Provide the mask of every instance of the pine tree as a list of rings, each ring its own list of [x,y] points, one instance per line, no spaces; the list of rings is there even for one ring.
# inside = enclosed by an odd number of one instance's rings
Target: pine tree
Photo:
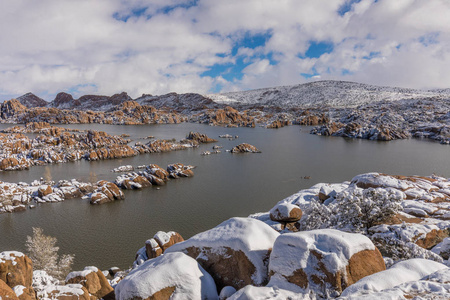
[[[58,253],[59,247],[55,246],[57,239],[54,237],[44,235],[42,228],[33,228],[33,237],[27,236],[27,240],[25,244],[29,256],[33,263],[35,270],[41,270],[46,271],[50,275],[56,278],[61,279],[70,272],[74,257],[74,255],[63,255],[60,259]]]

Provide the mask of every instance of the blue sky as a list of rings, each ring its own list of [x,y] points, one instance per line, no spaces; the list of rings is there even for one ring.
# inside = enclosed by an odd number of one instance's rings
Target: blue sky
[[[112,94],[126,91],[134,98],[144,94],[162,94],[170,92],[189,92],[208,93],[251,89],[272,86],[297,84],[317,80],[347,80],[382,85],[422,88],[448,88],[450,80],[450,35],[450,1],[442,0],[248,0],[101,0],[97,1],[81,0],[45,0],[39,1],[25,0],[21,1],[1,1],[0,6],[0,83],[0,101],[32,92],[49,101],[60,91],[68,92],[78,97],[84,94]]]

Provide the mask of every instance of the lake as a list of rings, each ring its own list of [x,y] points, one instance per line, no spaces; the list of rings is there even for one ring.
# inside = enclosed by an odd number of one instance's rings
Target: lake
[[[199,232],[207,230],[231,217],[242,216],[269,210],[280,200],[300,190],[321,182],[339,182],[350,180],[357,174],[368,172],[380,172],[392,174],[429,176],[433,173],[450,178],[449,147],[437,143],[413,139],[383,142],[309,135],[310,127],[292,126],[279,129],[249,128],[226,128],[188,123],[175,125],[143,125],[131,126],[87,124],[83,125],[66,125],[62,127],[102,130],[112,134],[129,134],[133,141],[147,142],[143,138],[151,135],[157,138],[182,139],[191,131],[200,132],[219,140],[215,145],[224,146],[222,153],[205,156],[199,155],[206,150],[210,150],[214,144],[205,144],[198,148],[167,153],[147,154],[129,158],[96,162],[84,161],[35,167],[24,171],[0,172],[0,180],[10,182],[28,182],[49,175],[55,180],[76,178],[83,181],[112,180],[120,174],[111,172],[112,168],[128,164],[135,166],[154,163],[164,168],[169,164],[178,162],[197,166],[194,177],[172,180],[159,189],[153,187],[137,191],[125,191],[125,200],[97,206],[90,205],[87,200],[74,199],[54,204],[40,204],[36,208],[23,212],[0,215],[0,251],[12,250],[25,251],[26,236],[32,234],[32,227],[42,227],[45,234],[57,237],[60,254],[68,253],[75,254],[74,270],[80,270],[89,264],[104,269],[114,266],[126,268],[132,265],[136,251],[158,231],[177,231],[186,239]],[[232,154],[224,151],[244,142],[250,143],[261,150],[260,154]],[[238,135],[238,139],[232,140],[217,138],[222,134]],[[1,123],[0,129],[7,126]]]

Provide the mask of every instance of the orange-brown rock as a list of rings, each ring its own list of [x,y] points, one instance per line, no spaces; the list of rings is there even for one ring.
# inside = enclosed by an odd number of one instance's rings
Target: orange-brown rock
[[[96,183],[98,187],[97,190],[91,194],[90,203],[93,204],[101,204],[117,200],[121,200],[125,198],[123,193],[116,184],[103,180],[100,181]]]
[[[283,222],[295,222],[300,220],[303,214],[301,209],[296,205],[295,205],[288,203],[280,203],[273,207],[270,211],[270,218],[272,221]]]
[[[217,140],[210,138],[205,134],[200,133],[191,131],[186,138],[187,139],[196,141],[200,143],[208,143],[217,142]]]
[[[148,172],[153,175],[164,181],[167,181],[168,179],[169,174],[166,170],[155,164],[150,164],[147,168],[147,172]]]
[[[14,157],[9,157],[3,159],[0,164],[0,169],[3,170],[12,170],[18,168],[19,168],[19,161]]]
[[[292,123],[291,121],[285,120],[276,120],[266,126],[266,128],[270,128],[275,129],[280,128],[291,125]]]
[[[42,198],[43,197],[52,193],[53,191],[52,187],[49,185],[43,185],[38,188],[38,196]]]
[[[297,120],[296,123],[300,125],[311,126],[315,126],[320,124],[324,124],[328,123],[329,119],[327,118],[325,114],[321,114],[320,116],[312,114],[308,111],[304,111],[306,112],[302,113],[302,117]]]
[[[115,299],[114,290],[111,286],[108,281],[104,275],[101,271],[94,267],[85,267],[84,271],[78,272],[73,272],[69,273],[66,279],[66,284],[80,284],[85,287],[89,294],[95,297],[95,299],[100,299],[111,300]]]
[[[338,297],[344,289],[364,277],[386,269],[382,255],[369,239],[363,235],[347,233],[331,229],[325,229],[283,234],[275,241],[269,264],[270,276],[276,276],[305,289],[311,289],[321,297]]]
[[[136,176],[133,180],[133,182],[138,183],[143,188],[147,187],[152,185],[147,178],[144,177],[139,175],[140,176]]]
[[[247,143],[243,143],[236,146],[231,149],[231,153],[247,153],[245,152],[254,153],[261,153],[261,151],[254,146]]]
[[[2,103],[0,106],[1,114],[1,118],[6,119],[9,117],[12,117],[27,110],[27,108],[19,102],[20,101],[16,99],[12,99]]]
[[[17,300],[19,300],[18,299],[15,293],[4,281],[0,279],[0,299]]]
[[[450,229],[444,230],[438,230],[434,229],[427,233],[425,237],[416,241],[415,243],[419,246],[426,249],[430,250],[432,248],[436,245],[440,243],[447,237],[449,237]]]
[[[179,233],[172,231],[168,232],[158,231],[152,239],[147,240],[145,244],[146,252],[148,259],[154,258],[164,253],[165,250],[171,246],[177,243],[184,241],[183,237]]]
[[[29,299],[36,299],[35,293],[32,287],[32,281],[33,271],[32,262],[30,258],[23,254],[19,252],[0,252],[0,280],[4,281],[9,287],[13,288],[16,286],[20,285],[25,287],[24,291],[25,295],[23,296]]]
[[[190,177],[194,176],[194,174],[192,170],[194,168],[193,166],[185,165],[184,165],[180,163],[174,163],[176,164],[172,164],[168,165],[167,170],[168,173],[170,178],[174,178],[176,179],[182,177]]]
[[[219,291],[225,286],[232,286],[237,289],[239,289],[249,284],[259,286],[263,285],[268,281],[267,270],[267,264],[273,243],[279,234],[268,225],[258,220],[250,218],[232,218],[205,232],[198,234],[183,242],[175,244],[167,249],[164,254],[176,252],[182,252],[196,259],[199,263],[213,278]]]
[[[48,299],[61,300],[93,300],[85,287],[79,284],[69,284],[61,286],[61,285],[54,286],[54,289],[46,295]]]

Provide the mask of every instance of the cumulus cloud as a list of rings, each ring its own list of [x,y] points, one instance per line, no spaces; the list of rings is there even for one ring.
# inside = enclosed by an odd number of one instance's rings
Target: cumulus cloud
[[[315,78],[351,80],[376,84],[421,88],[448,87],[450,62],[450,23],[446,20],[450,14],[450,3],[446,0],[360,0],[227,0],[131,0],[69,0],[65,1],[49,0],[0,1],[0,101],[15,97],[30,91],[49,100],[59,91],[71,92],[76,97],[86,93],[111,94],[126,91],[134,98],[144,93],[159,94],[170,92],[206,92],[246,89],[301,83]],[[326,42],[333,49],[313,57],[307,55],[312,43]],[[252,44],[249,42],[253,36],[262,38]]]

